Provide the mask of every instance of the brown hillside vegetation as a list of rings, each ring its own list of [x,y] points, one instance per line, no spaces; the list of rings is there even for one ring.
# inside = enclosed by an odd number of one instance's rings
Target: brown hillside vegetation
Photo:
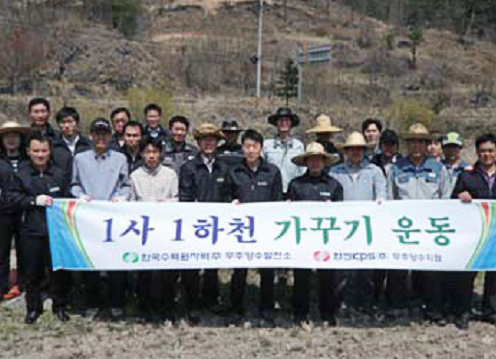
[[[463,43],[451,32],[426,28],[418,48],[417,69],[411,69],[411,43],[408,37],[408,29],[395,27],[375,19],[365,17],[347,7],[331,1],[277,0],[265,1],[262,88],[263,99],[254,99],[255,65],[249,61],[256,52],[258,16],[258,1],[254,0],[143,0],[138,16],[138,26],[135,34],[126,37],[106,21],[82,15],[77,2],[59,8],[48,22],[27,22],[18,28],[15,21],[3,21],[3,44],[14,48],[17,53],[33,51],[29,46],[17,46],[8,35],[17,29],[39,36],[33,29],[46,29],[42,40],[44,51],[39,62],[26,69],[20,69],[18,79],[14,81],[9,74],[1,73],[1,105],[8,114],[22,117],[26,99],[34,95],[46,95],[59,106],[64,103],[77,105],[87,120],[98,114],[107,114],[112,106],[128,103],[140,90],[160,89],[168,108],[168,114],[182,112],[196,121],[221,118],[228,115],[237,116],[242,122],[267,130],[264,117],[285,101],[277,97],[276,85],[283,63],[288,58],[296,59],[298,45],[307,49],[317,45],[331,44],[333,57],[329,64],[303,65],[302,88],[302,101],[290,100],[291,106],[298,106],[307,128],[317,113],[326,112],[333,116],[337,124],[348,130],[354,128],[366,116],[380,116],[391,127],[402,130],[413,121],[422,121],[432,125],[434,131],[458,130],[472,136],[492,129],[495,117],[494,66],[496,62],[496,44],[471,38]],[[10,58],[3,55],[0,60],[7,63]]]

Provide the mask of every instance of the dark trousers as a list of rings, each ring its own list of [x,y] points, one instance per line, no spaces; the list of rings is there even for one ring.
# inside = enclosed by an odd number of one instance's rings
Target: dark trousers
[[[155,313],[173,310],[175,306],[177,271],[169,270],[156,270],[152,271],[140,271],[138,274],[138,282],[137,293],[141,309],[155,312]]]
[[[19,283],[19,278],[22,274],[21,262],[20,247],[19,228],[20,221],[18,215],[6,215],[2,214],[0,217],[0,295],[7,293],[10,287],[9,285],[10,271],[10,255],[13,239],[15,240],[18,272],[18,281]]]
[[[127,277],[128,272],[124,271],[109,271],[108,274],[109,302],[111,308],[123,308],[125,304],[125,300]],[[100,272],[96,271],[92,271],[90,272],[83,272],[83,278],[86,294],[86,308],[102,308],[101,283]]]
[[[391,308],[404,308],[408,306],[411,298],[410,283],[410,278],[409,271],[405,270],[388,270],[386,274],[386,287],[385,292],[388,303]]]
[[[476,272],[443,272],[443,288],[444,300],[449,306],[449,313],[458,316],[469,313],[470,312],[474,289],[474,281],[477,274]]]
[[[218,274],[216,269],[204,270],[203,277],[203,284],[201,287],[200,284],[200,271],[196,270],[185,270],[181,271],[181,280],[184,290],[186,298],[186,307],[189,311],[201,308],[210,308],[218,304],[219,290]],[[201,293],[202,297],[200,301],[200,286],[201,288]]]
[[[234,310],[241,314],[243,314],[245,310],[245,295],[248,269],[235,269],[231,281],[231,304]],[[260,309],[263,311],[270,311],[274,309],[274,281],[275,273],[274,269],[260,269],[261,282],[260,287]]]
[[[50,254],[48,237],[23,236],[21,239],[21,257],[25,267],[26,303],[28,311],[36,311],[40,313],[43,311],[43,306],[41,292],[41,287],[46,274],[48,274],[50,294],[53,302],[53,311],[65,308],[67,303],[68,284],[69,273],[65,271],[52,271],[52,267]]]
[[[482,306],[482,310],[485,315],[496,315],[496,272],[486,272],[484,279],[484,289]]]
[[[375,300],[376,294],[376,270],[355,270],[353,271],[348,271],[348,277],[349,285],[347,285],[347,297],[346,301],[358,308],[371,308]]]
[[[325,320],[336,317],[341,307],[343,291],[343,284],[341,272],[336,270],[317,270],[319,281],[319,309],[321,318]],[[303,318],[309,314],[310,304],[310,282],[312,271],[309,269],[294,269],[294,286],[293,301],[295,317]]]

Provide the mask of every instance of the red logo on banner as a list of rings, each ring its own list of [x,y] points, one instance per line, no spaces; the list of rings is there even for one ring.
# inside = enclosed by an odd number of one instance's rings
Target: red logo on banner
[[[315,260],[317,261],[321,261],[326,262],[330,260],[331,256],[329,252],[323,251],[315,251],[313,255]]]

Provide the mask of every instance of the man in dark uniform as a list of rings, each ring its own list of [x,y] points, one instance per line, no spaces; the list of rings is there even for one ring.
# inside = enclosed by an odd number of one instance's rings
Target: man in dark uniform
[[[320,143],[314,142],[308,145],[305,153],[292,159],[296,165],[307,167],[307,172],[291,181],[288,188],[288,201],[317,201],[332,202],[343,201],[343,188],[337,180],[329,176],[325,168],[338,161],[338,156],[328,154]],[[319,280],[319,307],[321,319],[331,325],[336,325],[336,316],[341,306],[342,288],[340,284],[339,272],[335,270],[318,270]],[[295,322],[300,323],[306,321],[309,313],[310,299],[309,293],[311,269],[294,269],[294,294],[293,301]]]
[[[151,138],[161,143],[163,148],[170,137],[169,134],[161,125],[162,117],[162,108],[156,104],[149,104],[144,108],[145,123],[144,134],[143,132],[144,137]]]
[[[232,168],[231,177],[231,188],[232,196],[236,203],[269,202],[278,201],[282,201],[282,177],[280,171],[276,166],[265,161],[261,156],[263,149],[263,136],[255,130],[248,129],[242,136],[243,160]],[[260,310],[264,319],[273,320],[274,300],[274,270],[270,268],[260,269],[261,281],[261,301]],[[232,309],[239,315],[243,315],[245,311],[244,301],[247,273],[247,269],[235,269],[231,283],[231,301]]]
[[[233,166],[241,162],[243,157],[242,150],[242,146],[238,143],[238,139],[239,135],[242,130],[238,125],[237,120],[227,120],[223,121],[221,130],[225,137],[224,143],[217,148],[217,157],[221,160],[225,161],[229,166]]]
[[[170,140],[166,142],[163,155],[164,159],[163,161],[164,165],[168,166],[174,169],[179,176],[180,169],[183,164],[189,160],[193,159],[198,153],[198,148],[186,142],[186,137],[190,127],[190,122],[185,116],[173,116],[169,122],[169,131],[171,136]]]
[[[119,151],[124,144],[124,128],[125,124],[131,120],[131,114],[128,109],[123,107],[115,108],[111,113],[110,118],[111,120],[114,133],[113,133],[111,142],[110,143],[109,148],[115,151]]]
[[[464,172],[460,174],[452,194],[452,198],[459,198],[462,202],[469,203],[474,199],[488,199],[492,200],[496,199],[496,188],[495,184],[496,172],[496,137],[492,134],[488,134],[478,137],[475,145],[478,157],[478,162],[473,166],[466,167]],[[453,282],[449,291],[451,295],[452,304],[458,317],[458,321],[457,325],[465,327],[468,325],[468,314],[470,310],[471,301],[473,293],[473,285],[477,273],[467,272],[460,272],[458,273],[445,273],[446,278],[450,276],[457,282]],[[493,324],[496,324],[496,272],[486,272],[484,280],[484,289],[482,307],[483,315],[484,319]],[[446,280],[449,286],[449,279]]]
[[[69,180],[72,178],[72,171],[73,159],[76,154],[89,150],[91,147],[91,142],[81,134],[79,128],[80,116],[76,109],[71,107],[64,107],[56,113],[56,121],[61,131],[60,137],[53,142],[53,156],[55,163],[65,170],[68,176]]]
[[[141,148],[143,137],[143,126],[139,122],[133,121],[128,121],[124,127],[124,144],[121,148],[121,151],[126,157],[128,165],[129,173],[130,174],[139,167],[143,165],[143,161],[141,153]]]
[[[48,100],[44,98],[33,98],[28,105],[29,116],[31,123],[31,127],[38,132],[43,134],[50,138],[52,142],[60,137],[60,133],[52,128],[49,122],[51,108],[50,104]]]
[[[63,271],[52,272],[46,216],[46,207],[53,205],[53,198],[61,198],[66,197],[69,184],[67,176],[61,169],[50,162],[52,147],[51,139],[44,135],[37,133],[30,138],[28,145],[28,155],[31,161],[20,169],[18,175],[14,178],[9,189],[9,199],[15,203],[19,203],[22,211],[21,235],[21,255],[25,266],[26,286],[26,297],[27,313],[25,321],[29,325],[35,323],[43,311],[43,306],[41,292],[41,286],[47,270],[51,280],[51,291],[53,303],[53,312],[60,321],[69,321],[66,311],[68,273]]]
[[[228,167],[224,162],[217,160],[215,155],[218,142],[224,137],[216,125],[205,123],[193,132],[200,148],[200,153],[181,167],[179,179],[179,201],[184,202],[212,202],[217,203],[230,202],[231,198],[228,174]],[[214,309],[218,303],[219,289],[217,269],[204,270],[201,306],[199,300],[199,271],[195,270],[182,271],[181,275],[186,289],[186,304],[190,321],[195,324],[200,320],[194,312],[201,307],[208,309]]]

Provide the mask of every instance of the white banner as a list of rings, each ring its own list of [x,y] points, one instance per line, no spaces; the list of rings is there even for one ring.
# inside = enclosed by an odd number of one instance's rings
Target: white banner
[[[205,203],[137,203],[84,202],[69,200],[58,200],[47,212],[53,265],[55,269],[80,270],[129,270],[227,268],[312,268],[375,269],[450,270],[466,271],[491,270],[496,269],[496,238],[494,220],[495,201],[489,201],[463,204],[459,201],[389,201],[380,205],[372,202],[288,202],[244,204],[240,205]]]

